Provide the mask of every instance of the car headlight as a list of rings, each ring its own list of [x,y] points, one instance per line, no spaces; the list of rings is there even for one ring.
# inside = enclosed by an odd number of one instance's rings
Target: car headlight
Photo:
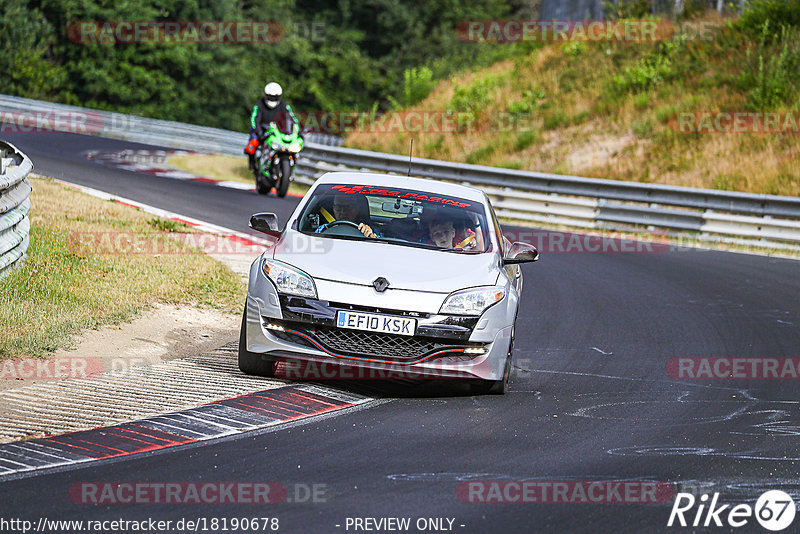
[[[316,299],[317,295],[314,283],[310,276],[298,269],[282,262],[270,259],[265,259],[262,265],[262,269],[265,275],[276,285],[278,292],[284,294],[301,296]]]
[[[301,146],[299,142],[294,142],[290,144],[289,149],[290,152],[297,153],[301,151]]]
[[[458,315],[477,316],[482,314],[484,310],[502,300],[505,295],[504,289],[496,287],[480,287],[476,288],[462,290],[451,293],[445,300],[440,310],[439,314],[449,314]]]

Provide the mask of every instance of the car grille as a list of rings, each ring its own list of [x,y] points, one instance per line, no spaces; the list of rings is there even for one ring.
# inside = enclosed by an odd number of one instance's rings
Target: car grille
[[[364,357],[389,361],[414,361],[420,359],[433,352],[449,348],[462,348],[466,346],[442,342],[433,338],[376,333],[345,329],[293,324],[287,324],[285,328],[305,334],[331,352],[351,356]],[[301,345],[313,347],[312,343],[302,336],[287,331],[279,333],[278,337]]]
[[[323,345],[339,352],[399,360],[414,360],[447,345],[422,338],[331,328],[318,328],[315,333],[318,341]]]

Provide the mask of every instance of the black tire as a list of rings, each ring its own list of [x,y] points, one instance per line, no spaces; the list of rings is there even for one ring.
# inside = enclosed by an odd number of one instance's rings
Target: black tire
[[[509,353],[506,359],[506,362],[504,370],[503,379],[495,381],[491,381],[487,386],[486,393],[490,395],[505,395],[508,391],[508,387],[511,370],[511,354]]]
[[[478,382],[473,389],[473,392],[477,394],[500,395],[505,395],[508,391],[508,387],[511,371],[511,367],[514,339],[514,331],[512,328],[512,334],[504,369],[502,380],[483,380]]]
[[[256,167],[254,174],[256,185],[256,189],[259,194],[263,195],[267,195],[270,191],[272,187],[269,180],[261,173],[260,163],[257,162]]]
[[[291,172],[291,168],[288,157],[280,158],[279,169],[280,167],[280,175],[276,190],[277,192],[277,196],[281,198],[285,197],[288,191],[290,182]]]
[[[238,367],[244,374],[267,377],[275,377],[274,369],[275,365],[274,360],[266,358],[262,355],[248,351],[246,347],[246,307],[243,314],[239,340],[238,353]]]
[[[261,195],[267,195],[272,188],[268,179],[263,175],[262,168],[261,153],[257,152],[252,158],[253,164],[252,168],[255,180],[257,193]]]

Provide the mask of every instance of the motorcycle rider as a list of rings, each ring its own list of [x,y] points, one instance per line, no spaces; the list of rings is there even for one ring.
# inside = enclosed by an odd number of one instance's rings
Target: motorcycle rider
[[[299,132],[299,122],[292,110],[290,105],[282,99],[282,88],[277,82],[268,82],[264,89],[264,96],[257,101],[253,107],[250,119],[250,141],[243,151],[248,155],[250,171],[256,168],[255,151],[259,144],[263,142],[269,130],[270,123],[274,122],[279,130],[285,134],[292,133],[296,128]]]

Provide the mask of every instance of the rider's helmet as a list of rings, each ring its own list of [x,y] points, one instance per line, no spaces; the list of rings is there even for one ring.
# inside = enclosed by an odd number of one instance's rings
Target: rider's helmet
[[[278,83],[274,82],[269,82],[264,89],[264,97],[266,105],[271,109],[275,108],[279,103],[281,99],[282,93],[282,87]]]

